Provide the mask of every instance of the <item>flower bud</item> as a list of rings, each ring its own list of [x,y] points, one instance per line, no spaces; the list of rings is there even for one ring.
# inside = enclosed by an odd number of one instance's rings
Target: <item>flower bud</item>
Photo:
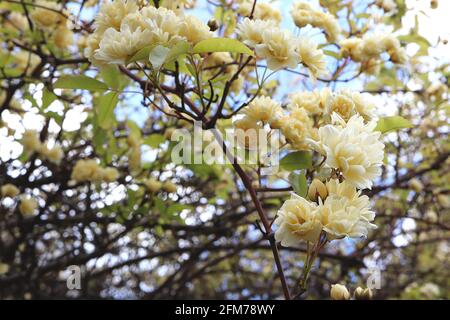
[[[349,300],[350,298],[350,294],[346,287],[344,285],[338,284],[334,284],[336,285],[332,285],[331,288],[330,295],[332,300]]]
[[[144,181],[144,184],[146,188],[149,192],[154,193],[158,192],[161,188],[162,187],[162,183],[161,182],[156,180],[156,179],[151,178]]]
[[[430,6],[432,9],[436,9],[438,6],[438,0],[431,0],[430,2]]]
[[[409,187],[416,192],[419,193],[423,190],[423,185],[418,179],[414,178],[409,181]]]
[[[177,190],[177,185],[169,181],[168,181],[164,182],[164,183],[162,187],[164,191],[171,193],[175,193]]]
[[[364,288],[359,287],[355,290],[354,295],[355,299],[360,300],[368,300],[372,299],[373,295],[373,294],[370,288],[362,289]]]
[[[323,182],[317,179],[314,179],[311,183],[308,190],[308,195],[309,199],[313,201],[317,201],[319,196],[322,200],[325,200],[328,194],[328,193],[327,189]]]
[[[19,194],[20,192],[20,191],[15,185],[11,184],[4,184],[0,189],[0,195],[3,197],[9,197],[13,198]]]

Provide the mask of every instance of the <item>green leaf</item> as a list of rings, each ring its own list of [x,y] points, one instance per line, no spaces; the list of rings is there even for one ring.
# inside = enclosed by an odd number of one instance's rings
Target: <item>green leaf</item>
[[[212,38],[201,41],[194,46],[193,51],[195,53],[225,52],[242,53],[247,55],[254,56],[253,51],[249,49],[246,45],[239,41],[235,39],[225,38]]]
[[[42,95],[42,109],[44,109],[48,107],[51,103],[57,99],[53,92],[50,91],[46,88],[44,88]]]
[[[133,63],[134,62],[143,60],[146,61],[148,60],[149,56],[150,53],[155,46],[154,44],[145,47],[136,52],[132,57],[128,59],[127,64]]]
[[[159,69],[162,67],[166,60],[169,54],[170,50],[169,48],[159,45],[158,45],[150,51],[149,56],[149,61],[151,64],[155,69]]]
[[[115,90],[119,90],[121,86],[122,75],[118,69],[119,68],[115,65],[105,65],[107,66],[102,66],[100,69],[100,74],[105,83],[111,88]]]
[[[167,214],[169,215],[173,215],[178,214],[182,211],[186,209],[192,209],[192,206],[184,204],[179,203],[175,203],[171,205],[167,208]]]
[[[340,57],[338,52],[333,51],[329,50],[323,50],[324,54],[325,54],[334,58],[338,60],[339,60]]]
[[[114,109],[118,101],[118,94],[115,92],[111,92],[99,98],[98,103],[98,126],[105,130],[110,129],[113,123],[114,117]]]
[[[187,53],[190,52],[191,48],[191,46],[188,42],[184,41],[180,41],[171,48],[167,56],[165,63],[171,62],[177,59],[178,57]]]
[[[158,148],[160,144],[166,141],[166,140],[163,135],[159,134],[153,134],[144,139],[144,144],[151,146],[153,148]]]
[[[108,85],[96,79],[82,75],[66,75],[61,77],[54,83],[53,87],[63,89],[80,89],[94,91],[104,91],[109,89]]]
[[[285,156],[280,160],[280,164],[281,168],[288,171],[292,171],[300,169],[306,169],[311,167],[312,165],[312,158],[310,153],[305,151],[298,151],[287,154],[286,156]]]
[[[307,185],[307,181],[306,177],[304,173],[300,173],[300,174],[292,172],[289,176],[289,181],[295,192],[296,193],[302,197],[306,197],[307,191],[308,190]]]
[[[410,128],[413,126],[410,121],[400,116],[390,116],[388,117],[380,118],[374,130],[376,131],[380,131],[382,133],[386,133],[386,132],[398,130],[406,128]]]

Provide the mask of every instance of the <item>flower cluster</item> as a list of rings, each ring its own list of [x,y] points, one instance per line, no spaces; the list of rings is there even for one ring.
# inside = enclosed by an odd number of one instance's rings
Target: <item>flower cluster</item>
[[[55,2],[40,0],[35,3],[39,6],[34,7],[30,14],[30,17],[34,25],[35,25],[42,30],[47,31],[52,33],[55,44],[58,48],[63,49],[69,47],[73,42],[73,38],[72,25],[69,19],[69,13],[63,10],[61,5]],[[15,20],[22,30],[29,24],[22,20],[17,19]]]
[[[178,12],[162,7],[147,6],[140,9],[135,1],[115,0],[102,6],[95,20],[95,32],[88,38],[85,54],[92,62],[100,64],[123,64],[139,50],[149,45],[159,45],[170,47],[182,40],[195,44],[200,41],[209,38],[213,35],[208,26],[193,16],[183,15]]]
[[[367,122],[374,118],[374,112],[375,106],[369,97],[357,92],[344,89],[333,93],[328,87],[321,90],[306,91],[295,93],[290,96],[290,105],[299,108],[303,108],[307,111],[309,115],[318,115],[329,120],[334,111],[347,121],[352,116],[357,114],[363,117]]]
[[[108,182],[112,182],[117,180],[119,176],[118,170],[112,167],[103,168],[99,165],[95,159],[88,159],[84,160],[78,160],[72,170],[71,179],[77,182],[91,181],[92,182],[99,182],[103,181]]]
[[[353,116],[346,122],[334,112],[333,117],[333,123],[319,128],[319,146],[326,157],[326,166],[340,171],[345,179],[352,184],[360,189],[371,188],[374,179],[381,175],[381,168],[384,157],[384,145],[380,140],[381,133],[373,130],[377,124],[373,121],[366,124],[361,116],[357,115]]]
[[[13,184],[9,183],[4,185],[0,189],[0,198],[8,197],[13,199],[17,197],[19,203],[18,207],[19,211],[22,215],[27,216],[32,215],[38,207],[38,203],[37,200],[30,196],[24,194],[20,194],[20,189]]]
[[[297,27],[301,28],[307,25],[310,25],[317,28],[323,29],[328,41],[332,42],[336,42],[338,40],[340,33],[340,27],[336,18],[332,14],[313,8],[309,3],[303,2],[295,2],[291,10],[291,15]]]
[[[50,149],[46,143],[42,143],[39,138],[39,136],[37,132],[33,130],[28,130],[24,132],[22,140],[22,144],[26,152],[35,152],[43,159],[45,159],[55,164],[59,165],[61,161],[64,156],[64,152],[60,145],[56,145]]]
[[[320,181],[310,187],[309,194],[310,200],[306,199],[292,193],[291,199],[287,200],[279,210],[275,223],[278,227],[275,234],[276,240],[281,242],[282,246],[295,246],[302,240],[314,243],[318,241],[321,233],[324,232],[329,240],[337,239],[347,237],[357,238],[367,236],[368,231],[377,227],[372,222],[374,218],[374,212],[369,209],[369,199],[348,182],[344,181],[340,182],[336,179],[331,179],[324,184]]]
[[[377,73],[380,63],[382,53],[387,53],[393,63],[397,63],[402,64],[406,62],[407,58],[406,52],[401,46],[399,40],[391,34],[379,34],[376,33],[372,34],[367,34],[360,38],[353,38],[345,39],[340,42],[341,50],[341,55],[344,57],[348,57],[357,62],[361,62],[365,68],[373,73]]]
[[[262,2],[258,1],[255,6],[253,13],[253,18],[266,21],[271,21],[277,24],[281,22],[282,17],[281,13],[279,9],[274,7],[270,4],[266,2]],[[250,16],[251,12],[252,12],[254,0],[241,0],[238,7],[238,13],[244,16]]]
[[[162,182],[154,178],[148,178],[143,181],[143,185],[144,185],[146,190],[151,193],[153,194],[157,193],[162,190],[169,193],[176,193],[178,188],[178,186],[172,182],[170,181],[166,181]]]
[[[257,56],[266,59],[268,68],[272,70],[278,70],[284,68],[295,68],[299,63],[303,63],[309,70],[311,74],[315,77],[326,72],[326,65],[322,50],[318,49],[316,45],[307,38],[296,38],[288,31],[278,27],[270,20],[264,20],[246,18],[237,25],[237,32],[243,42],[249,46],[255,49]]]

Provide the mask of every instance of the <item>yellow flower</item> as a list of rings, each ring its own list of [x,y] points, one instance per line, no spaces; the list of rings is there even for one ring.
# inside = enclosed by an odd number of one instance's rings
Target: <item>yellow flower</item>
[[[355,299],[358,300],[368,300],[372,299],[373,295],[373,294],[370,288],[362,289],[364,288],[359,287],[355,290],[354,295]]]
[[[308,198],[313,201],[317,201],[319,197],[323,200],[325,200],[328,194],[327,188],[323,182],[317,179],[314,179],[311,183],[308,190]]]
[[[326,64],[325,57],[322,50],[318,49],[316,44],[311,41],[307,38],[303,37],[297,41],[297,50],[300,62],[305,65],[308,69],[309,73],[313,79],[317,79],[320,76],[326,74]]]
[[[51,149],[46,149],[45,147],[43,154],[41,154],[51,162],[56,164],[59,165],[64,155],[64,153],[61,147],[59,146],[55,146]]]
[[[38,206],[38,204],[36,200],[30,197],[22,196],[21,195],[19,207],[19,211],[25,216],[28,216],[33,214],[37,208]]]
[[[241,38],[245,44],[253,48],[257,45],[262,43],[263,41],[262,35],[264,30],[276,27],[272,20],[267,21],[258,19],[253,19],[245,18],[237,25],[237,33]]]
[[[332,99],[330,99],[328,107],[329,108],[328,113],[331,114],[334,112],[338,113],[344,120],[348,120],[353,114],[355,109],[355,105],[352,100],[348,96],[340,94],[335,94]]]
[[[41,0],[36,3],[40,7],[36,7],[31,11],[30,16],[32,22],[40,28],[45,29],[52,29],[57,25],[67,20],[61,13],[59,13],[62,9],[60,5],[54,2],[48,1],[43,1]]]
[[[20,192],[20,191],[15,185],[11,184],[6,184],[1,187],[0,192],[2,197],[9,197],[13,198],[17,196]]]
[[[186,38],[190,43],[195,44],[201,41],[212,37],[213,33],[210,31],[208,26],[197,18],[193,16],[187,16],[183,18],[181,23],[179,35]]]
[[[152,193],[155,193],[161,190],[162,184],[161,182],[153,178],[149,178],[151,179],[147,179],[143,182],[147,190]]]
[[[170,193],[176,193],[178,188],[177,185],[170,181],[165,181],[162,186],[162,189],[167,192]]]
[[[124,64],[129,57],[130,57],[145,46],[151,43],[152,37],[152,33],[148,30],[142,30],[138,27],[136,30],[132,31],[128,25],[123,25],[120,32],[113,28],[110,28],[105,31],[99,44],[99,48],[95,51],[94,58],[101,62],[111,64]]]
[[[72,171],[71,175],[71,179],[75,180],[76,182],[91,181],[99,180],[100,177],[99,166],[96,161],[97,160],[91,159],[84,160],[82,159],[77,161]]]
[[[38,151],[41,147],[41,142],[39,139],[38,133],[34,130],[26,130],[23,134],[22,140],[21,141],[25,151],[32,152]]]
[[[331,288],[330,295],[332,300],[349,300],[350,298],[350,294],[346,287],[343,285],[339,284],[335,284],[331,286]]]
[[[281,13],[279,9],[274,7],[266,2],[257,2],[253,14],[253,18],[261,20],[270,21],[276,22],[277,24],[281,22],[282,17]],[[249,16],[252,10],[253,6],[253,1],[246,0],[239,4],[238,9],[238,13],[245,16]]]
[[[263,97],[258,97],[253,100],[247,107],[243,109],[243,113],[248,117],[256,121],[261,121],[269,124],[274,121],[278,120],[282,111],[280,104],[274,100],[268,97],[262,96]]]
[[[262,43],[256,46],[256,52],[258,56],[267,60],[267,67],[272,70],[277,70],[288,67],[291,68],[295,68],[299,62],[299,57],[295,50],[294,40],[289,32],[276,28],[270,28],[272,29],[265,30],[262,35]]]
[[[112,182],[116,181],[119,177],[119,173],[117,169],[111,167],[107,167],[102,170],[102,176],[104,181],[107,182]]]
[[[340,182],[336,179],[332,179],[326,183],[328,195],[324,201],[319,198],[318,212],[323,226],[323,230],[327,232],[327,237],[331,240],[348,236],[354,238],[366,236],[370,230],[377,227],[371,223],[375,216],[374,212],[370,210],[369,198],[365,195],[361,196],[360,191],[358,192],[355,187],[350,184],[346,181]]]
[[[310,4],[303,2],[295,2],[292,7],[291,11],[291,15],[297,27],[301,28],[307,25],[323,29],[328,41],[334,42],[338,39],[340,32],[340,28],[339,24],[337,20],[334,16],[329,13],[321,12],[323,11],[313,8]]]
[[[367,188],[371,188],[374,179],[380,175],[384,157],[384,145],[380,139],[381,133],[373,130],[377,124],[373,121],[366,124],[361,116],[355,115],[350,118],[347,123],[335,113],[331,116],[335,125],[327,125],[319,128],[319,137],[320,143],[326,155],[326,165],[331,168],[339,169],[346,180],[355,186],[362,189]]]
[[[281,245],[288,247],[295,247],[303,240],[311,242],[316,242],[320,234],[322,227],[314,204],[295,194],[292,194],[291,198],[285,202],[278,212],[277,217],[274,223],[278,226],[278,228],[275,233],[275,239],[281,243]]]
[[[249,149],[253,149],[257,147],[258,143],[258,130],[263,129],[262,125],[252,118],[247,116],[235,121],[233,124],[236,130],[236,139],[239,145]]]
[[[65,49],[69,46],[73,44],[73,33],[70,29],[65,26],[61,26],[56,29],[54,40],[57,47],[61,49]]]
[[[98,14],[95,18],[95,22],[94,24],[96,33],[101,34],[107,30],[107,29],[112,28],[118,31],[120,29],[122,21],[128,14],[138,11],[138,7],[135,0],[117,0],[107,3],[103,3]]]
[[[308,113],[312,115],[324,113],[320,105],[320,94],[318,90],[313,91],[307,91],[295,93],[290,96],[290,101],[291,105],[297,108],[304,108]]]

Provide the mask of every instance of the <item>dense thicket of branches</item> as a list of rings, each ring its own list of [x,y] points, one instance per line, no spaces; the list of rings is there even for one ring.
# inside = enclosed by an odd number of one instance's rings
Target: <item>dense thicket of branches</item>
[[[375,223],[378,227],[364,239],[332,241],[320,252],[311,271],[307,289],[301,298],[328,298],[331,284],[342,283],[353,289],[366,285],[369,269],[380,268],[381,288],[374,292],[376,298],[448,298],[450,294],[448,250],[450,215],[448,117],[450,105],[448,101],[449,65],[429,55],[428,48],[442,46],[442,42],[430,43],[418,34],[418,29],[403,30],[401,20],[410,10],[402,0],[394,1],[395,8],[383,8],[382,1],[319,1],[323,7],[337,17],[342,29],[341,38],[362,37],[382,24],[397,31],[401,45],[409,49],[407,63],[396,64],[384,57],[373,67],[341,55],[338,42],[324,40],[320,29],[308,27],[300,31],[318,38],[326,55],[328,72],[313,82],[306,68],[283,68],[261,85],[254,70],[258,64],[261,77],[266,61],[238,53],[230,55],[230,61],[212,65],[207,62],[191,61],[191,68],[217,80],[202,82],[188,74],[176,63],[173,68],[163,67],[158,80],[153,79],[149,65],[140,63],[101,66],[84,56],[88,36],[94,32],[94,17],[100,6],[99,1],[74,0],[49,2],[58,5],[50,10],[46,2],[0,0],[0,187],[13,183],[22,194],[37,200],[38,205],[33,214],[25,214],[19,205],[29,199],[3,196],[0,201],[0,298],[169,298],[266,299],[283,297],[283,288],[274,258],[279,257],[287,284],[293,297],[297,292],[307,250],[306,241],[293,248],[276,245],[270,227],[277,212],[292,190],[289,184],[274,183],[287,178],[287,172],[263,179],[255,166],[209,165],[176,165],[172,163],[170,136],[175,128],[192,128],[192,119],[200,120],[205,128],[225,128],[231,126],[231,118],[258,95],[275,96],[285,109],[288,94],[320,88],[351,88],[374,94],[378,116],[398,115],[412,122],[412,127],[383,135],[386,155],[382,173],[371,189],[365,190],[376,213]],[[215,17],[209,24],[217,37],[234,37],[234,26],[247,15],[255,15],[256,6],[246,13],[235,0],[204,1],[200,9],[185,11],[192,15]],[[118,169],[118,178],[111,181],[73,181],[73,168],[79,159],[97,159],[103,168],[112,167]],[[96,90],[57,89],[54,83],[64,75],[83,75],[96,78],[112,88],[108,93]],[[42,151],[28,152],[22,134],[29,129],[37,130],[40,142],[51,150],[54,145],[61,146],[63,153],[61,162]],[[41,28],[33,14],[39,8],[46,11],[50,20],[54,13],[70,27]],[[70,265],[81,266],[81,290],[68,290],[66,282]],[[156,192],[151,192],[148,183],[150,177],[164,184]],[[230,66],[234,66],[232,77],[220,78]],[[310,169],[305,174],[309,185],[315,173]],[[241,76],[243,83],[237,91],[232,86]],[[261,222],[261,211],[267,220]]]

